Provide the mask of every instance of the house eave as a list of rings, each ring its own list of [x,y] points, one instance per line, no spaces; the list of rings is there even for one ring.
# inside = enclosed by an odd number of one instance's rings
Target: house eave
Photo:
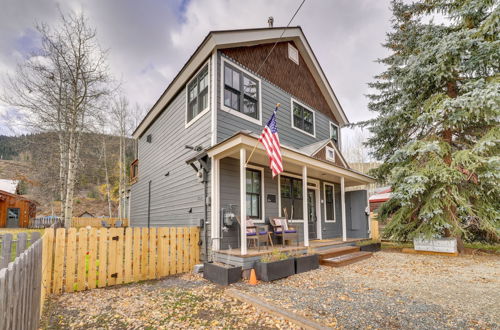
[[[375,178],[359,172],[333,164],[330,162],[315,158],[292,147],[282,145],[281,148],[283,161],[292,160],[297,163],[301,163],[332,173],[349,178],[361,184],[368,184],[376,182]],[[258,137],[253,134],[246,132],[238,132],[227,139],[211,147],[206,150],[208,156],[214,158],[212,157],[222,158],[231,154],[237,148],[245,147],[250,149],[256,146],[257,150],[264,151],[264,147],[258,142]]]
[[[345,126],[349,122],[330,84],[310,46],[301,28],[302,27],[288,27],[280,40],[284,27],[278,28],[265,28],[218,31],[210,31],[163,93],[140,123],[133,133],[134,138],[139,138],[161,113],[202,63],[209,57],[214,49],[221,49],[233,47],[248,46],[279,41],[283,41],[294,40],[304,57],[306,63],[312,73],[327,101],[334,116],[339,122],[340,126]]]

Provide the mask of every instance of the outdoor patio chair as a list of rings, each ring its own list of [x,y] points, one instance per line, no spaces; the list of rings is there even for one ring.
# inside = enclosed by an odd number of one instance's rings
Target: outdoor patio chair
[[[123,222],[121,220],[117,220],[115,223],[115,228],[121,228],[123,226]]]
[[[101,222],[101,226],[105,228],[111,228],[111,226],[106,222],[108,221],[102,220]]]
[[[247,218],[246,224],[246,228],[247,244],[253,241],[253,246],[257,248],[260,252],[260,243],[266,243],[266,248],[267,250],[269,245],[268,232],[268,225],[262,225],[256,226],[250,218]],[[239,225],[241,225],[240,217],[239,219],[238,215],[236,218]]]
[[[283,248],[285,245],[285,241],[289,240],[289,241],[293,240],[297,241],[296,242],[297,247],[299,245],[298,234],[297,230],[293,227],[289,226],[286,218],[275,218],[270,221],[270,222],[273,228],[273,235],[281,238]]]

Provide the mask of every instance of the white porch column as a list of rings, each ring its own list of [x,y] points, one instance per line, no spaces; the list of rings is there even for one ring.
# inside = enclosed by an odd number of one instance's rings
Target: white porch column
[[[246,210],[246,169],[245,165],[246,161],[246,149],[241,147],[240,152],[240,220],[240,234],[241,240],[240,238],[241,245],[240,247],[241,251],[241,255],[247,255],[246,225],[246,217],[247,219]]]
[[[211,228],[212,246],[212,250],[216,251],[220,250],[220,238],[221,226],[220,215],[219,188],[220,183],[219,182],[220,160],[216,157],[212,158],[211,183]]]
[[[342,233],[343,241],[346,241],[347,239],[346,217],[345,198],[345,186],[344,177],[341,177],[340,183],[341,187],[341,203],[342,223]]]
[[[304,235],[304,246],[309,246],[309,242],[308,221],[308,210],[307,189],[307,168],[304,164],[304,166],[302,166],[302,179],[303,201],[303,213],[304,225],[303,229]]]

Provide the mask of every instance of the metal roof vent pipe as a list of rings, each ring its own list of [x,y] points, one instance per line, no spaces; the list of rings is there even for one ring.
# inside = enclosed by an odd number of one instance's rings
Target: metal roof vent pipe
[[[269,28],[273,28],[274,19],[271,15],[268,19],[268,24]]]

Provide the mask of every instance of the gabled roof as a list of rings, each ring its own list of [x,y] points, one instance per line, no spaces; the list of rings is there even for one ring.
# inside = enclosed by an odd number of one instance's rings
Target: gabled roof
[[[264,28],[233,30],[211,31],[208,34],[154,105],[133,133],[134,138],[139,138],[161,113],[164,109],[188,80],[215,50],[220,49],[255,45],[269,43],[273,43],[279,40],[283,42],[293,40],[298,48],[327,102],[333,114],[341,126],[348,124],[349,122],[328,81],[301,28],[302,27],[291,27],[287,28],[281,39],[279,39],[285,27],[277,27],[275,28]]]
[[[350,167],[340,151],[337,146],[333,143],[331,139],[325,139],[303,147],[299,149],[300,151],[309,155],[309,156],[313,156],[319,152],[319,151],[327,146],[334,148],[336,153],[340,156],[341,161],[344,165],[347,168],[351,168]]]

